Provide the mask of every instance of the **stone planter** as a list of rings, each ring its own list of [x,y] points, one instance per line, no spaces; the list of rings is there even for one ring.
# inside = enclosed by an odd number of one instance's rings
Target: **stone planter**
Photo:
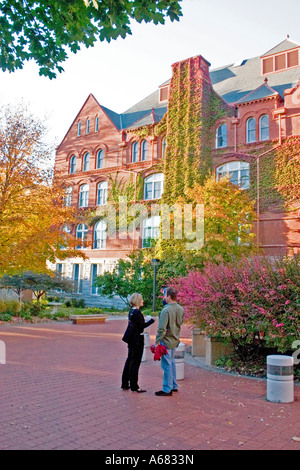
[[[196,328],[192,330],[192,356],[201,357],[205,357],[206,355],[206,346],[205,335],[202,333],[200,329]]]
[[[224,356],[230,355],[234,351],[232,343],[223,343],[222,338],[210,337],[206,336],[206,365],[214,365],[214,362],[221,357]]]
[[[229,355],[234,351],[232,343],[224,343],[221,338],[206,336],[200,329],[194,328],[192,334],[192,356],[205,358],[205,364],[210,366],[213,365],[216,360],[223,356]]]

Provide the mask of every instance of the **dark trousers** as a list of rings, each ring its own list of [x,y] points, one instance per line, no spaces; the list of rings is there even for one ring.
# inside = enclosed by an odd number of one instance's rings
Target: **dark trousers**
[[[126,361],[124,367],[122,375],[122,388],[126,388],[130,387],[131,390],[136,390],[139,388],[138,381],[138,374],[141,361],[143,353],[144,345],[144,338],[142,335],[138,343],[128,345],[128,356]]]

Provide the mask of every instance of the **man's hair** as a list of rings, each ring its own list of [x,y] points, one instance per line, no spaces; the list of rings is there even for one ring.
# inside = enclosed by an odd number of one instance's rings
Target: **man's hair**
[[[129,300],[130,305],[133,306],[139,306],[141,302],[142,299],[142,295],[138,293],[133,293],[135,294],[132,294]]]
[[[169,296],[170,296],[172,300],[176,300],[177,298],[177,293],[176,289],[172,287],[168,287],[166,290],[166,294],[164,295]]]

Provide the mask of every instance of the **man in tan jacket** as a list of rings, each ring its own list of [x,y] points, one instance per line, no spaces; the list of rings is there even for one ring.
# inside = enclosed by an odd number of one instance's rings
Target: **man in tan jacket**
[[[172,396],[172,392],[178,392],[178,386],[176,380],[175,350],[179,344],[180,340],[180,331],[184,316],[184,310],[177,302],[177,292],[173,287],[169,287],[165,290],[164,299],[166,304],[160,313],[157,334],[155,344],[156,346],[160,344],[164,345],[167,349],[167,353],[161,357],[161,365],[163,372],[163,389],[155,393],[156,396]]]

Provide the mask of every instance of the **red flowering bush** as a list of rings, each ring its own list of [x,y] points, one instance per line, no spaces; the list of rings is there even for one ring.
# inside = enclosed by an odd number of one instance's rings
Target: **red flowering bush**
[[[185,307],[186,317],[189,323],[200,329],[209,335],[226,337],[232,341],[238,354],[243,360],[247,360],[263,348],[269,348],[279,352],[286,352],[291,350],[293,341],[300,338],[300,256],[296,256],[276,260],[259,257],[221,265],[209,264],[201,271],[190,271],[187,276],[173,279],[171,283],[179,292],[178,300]]]

